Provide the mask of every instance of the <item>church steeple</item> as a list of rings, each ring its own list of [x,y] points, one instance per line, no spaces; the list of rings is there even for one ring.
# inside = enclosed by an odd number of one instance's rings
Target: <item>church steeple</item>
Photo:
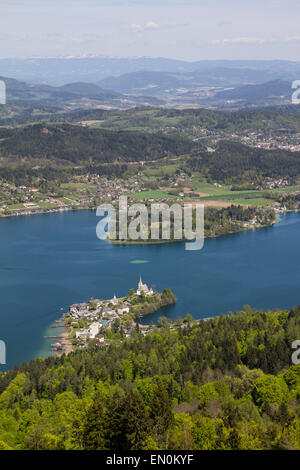
[[[147,284],[144,284],[142,280],[142,276],[140,276],[140,279],[138,284],[137,295],[141,295],[143,292],[146,296],[151,295],[152,295],[153,291],[154,290],[148,288]]]

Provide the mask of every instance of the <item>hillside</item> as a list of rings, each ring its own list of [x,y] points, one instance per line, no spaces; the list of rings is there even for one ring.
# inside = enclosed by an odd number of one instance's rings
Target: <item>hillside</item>
[[[143,71],[182,74],[213,74],[217,78],[217,70],[228,69],[223,74],[228,76],[232,69],[230,80],[238,74],[242,74],[245,69],[249,71],[251,82],[255,77],[256,71],[259,82],[274,79],[290,80],[299,78],[300,66],[299,62],[284,60],[203,60],[191,62],[164,58],[98,58],[63,58],[43,59],[39,58],[33,59],[0,59],[0,75],[12,77],[18,80],[34,83],[43,83],[54,86],[60,86],[74,81],[96,83],[108,77],[118,77],[125,74]],[[262,74],[264,74],[265,79],[261,80]]]
[[[27,162],[33,159],[44,160],[48,163],[57,160],[67,163],[107,163],[152,160],[157,160],[168,155],[181,155],[192,150],[193,144],[187,140],[156,135],[153,136],[136,132],[127,132],[121,131],[115,132],[106,130],[85,128],[66,124],[54,126],[39,124],[23,128],[9,129],[0,129],[0,157],[4,163],[15,162],[22,162],[25,158]]]
[[[248,450],[279,449],[300,450],[300,421],[299,416],[300,366],[291,364],[291,344],[300,334],[300,308],[294,308],[289,311],[253,311],[246,305],[242,312],[205,321],[195,322],[188,315],[184,322],[180,318],[171,327],[163,317],[158,327],[143,337],[138,327],[128,339],[114,334],[115,340],[103,348],[91,343],[89,349],[61,357],[36,360],[0,375],[0,449],[54,450],[73,449],[126,451],[131,450]]]
[[[0,79],[6,83],[7,105],[13,105],[26,106],[31,105],[44,106],[49,106],[66,109],[81,108],[92,108],[101,105],[111,106],[117,108],[130,107],[139,104],[152,104],[156,105],[162,102],[150,97],[141,96],[136,99],[126,96],[111,90],[104,89],[95,84],[82,82],[71,83],[56,87],[48,85],[30,84],[2,76]]]
[[[100,81],[98,85],[104,88],[109,88],[117,92],[138,94],[142,93],[155,94],[162,92],[169,88],[178,88],[183,85],[184,79],[180,74],[174,74],[165,72],[147,71],[140,71],[133,73],[125,74],[119,77],[109,77]]]
[[[215,99],[228,100],[241,100],[252,103],[271,101],[273,101],[281,99],[290,100],[292,92],[291,87],[291,83],[280,80],[275,80],[266,83],[253,85],[249,85],[235,88],[236,89],[220,92],[216,94]]]
[[[202,69],[189,73],[177,73],[149,71],[142,71],[126,74],[119,77],[112,76],[97,83],[104,88],[110,88],[117,92],[139,95],[143,93],[156,97],[164,98],[169,107],[177,107],[181,104],[193,103],[203,107],[213,106],[219,109],[230,109],[228,101],[236,101],[235,106],[253,106],[273,104],[278,105],[291,102],[291,81],[280,80],[281,75],[265,70],[259,70],[243,68],[238,69],[222,67]]]
[[[275,89],[275,81],[290,83],[299,78],[300,68],[299,62],[283,61],[233,61],[219,60],[188,62],[160,58],[126,59],[94,59],[50,59],[16,60],[4,59],[0,60],[0,75],[13,78],[7,80],[12,85],[12,79],[22,81],[22,87],[8,97],[10,103],[20,102],[24,103],[41,101],[45,105],[88,108],[101,105],[121,109],[139,105],[165,105],[172,108],[187,108],[200,106],[234,110],[246,106],[253,106],[274,104],[278,105],[290,102],[291,94]]]
[[[88,110],[80,110],[49,116],[48,118],[52,120],[76,123],[81,121],[88,122],[93,126],[93,122],[99,127],[114,130],[125,130],[137,127],[145,132],[160,132],[164,129],[168,129],[168,132],[174,131],[174,133],[185,132],[188,136],[196,129],[206,129],[210,131],[222,131],[229,132],[249,130],[277,130],[298,131],[300,124],[300,105],[291,105],[287,106],[276,106],[252,110],[247,109],[232,112],[203,109],[177,110],[173,109],[151,108],[144,107],[120,111]]]
[[[118,77],[109,77],[97,82],[101,87],[114,90],[123,93],[134,93],[139,94],[146,90],[148,94],[156,95],[171,92],[175,93],[177,89],[182,88],[189,90],[196,90],[200,87],[207,87],[218,86],[223,87],[232,85],[253,84],[262,83],[272,79],[273,75],[269,72],[265,70],[262,71],[249,68],[239,68],[214,67],[210,68],[201,68],[193,72],[185,73],[176,73],[157,71],[149,71],[143,70],[122,75]]]
[[[113,130],[124,130],[137,127],[144,132],[160,132],[165,128],[173,129],[180,132],[185,131],[189,136],[196,127],[212,130],[236,131],[251,130],[279,130],[298,131],[300,124],[300,105],[272,106],[254,109],[244,109],[236,111],[224,111],[205,109],[204,108],[183,110],[158,108],[140,105],[134,108],[121,110],[87,109],[64,110],[59,107],[36,102],[32,104],[8,104],[0,107],[0,126],[13,126],[41,121],[56,122],[67,122],[71,123],[86,122],[91,126],[95,126]]]
[[[300,152],[291,152],[283,150],[265,150],[257,148],[253,148],[234,142],[225,141],[220,142],[215,152],[211,153],[207,152],[200,152],[188,159],[187,166],[190,170],[204,172],[208,178],[214,181],[224,182],[228,183],[233,182],[238,182],[247,176],[250,180],[255,181],[259,176],[273,178],[288,177],[292,178],[300,176]]]

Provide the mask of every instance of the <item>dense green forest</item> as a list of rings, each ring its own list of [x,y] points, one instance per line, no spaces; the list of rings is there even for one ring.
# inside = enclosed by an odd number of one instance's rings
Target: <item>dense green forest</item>
[[[255,226],[269,226],[275,223],[276,219],[275,211],[271,208],[262,208],[254,206],[244,207],[240,205],[232,205],[226,208],[206,207],[204,217],[204,234],[205,238],[211,238],[236,233],[245,229],[245,224],[253,223],[252,227]],[[159,238],[155,241],[152,237],[152,222],[151,207],[148,207],[148,238],[141,233],[140,241],[152,243],[160,243],[165,240],[167,243],[177,241],[174,232],[176,226],[174,213],[172,211],[172,205],[169,203],[170,211],[170,216],[168,221],[164,220],[164,224],[162,224],[162,215],[159,216]],[[131,240],[129,234],[126,240],[119,238],[119,215],[117,212],[115,243],[120,243],[125,242],[126,244],[137,243],[137,240]],[[192,214],[192,222],[194,229],[197,226],[195,209]],[[166,239],[163,235],[163,229],[169,231],[169,235]],[[128,227],[135,218],[133,217],[128,217]],[[186,240],[185,236],[183,231],[179,241]],[[181,219],[178,226],[182,226]]]
[[[0,179],[2,179],[18,185],[24,184],[28,186],[35,184],[42,185],[50,182],[54,182],[58,185],[67,181],[72,177],[85,174],[89,172],[111,177],[123,177],[129,168],[127,164],[87,165],[82,167],[56,166],[58,167],[50,166],[41,167],[37,168],[22,164],[20,165],[13,165],[0,167]]]
[[[117,451],[133,449],[174,449],[178,450],[209,449],[300,449],[300,365],[291,365],[292,342],[300,337],[300,307],[287,311],[254,311],[246,305],[241,312],[204,321],[195,322],[188,314],[184,321],[179,319],[170,326],[165,319],[152,333],[142,337],[138,326],[129,339],[122,338],[101,349],[92,343],[89,349],[61,357],[35,360],[2,374],[0,378],[0,448],[5,449],[105,449]]]
[[[188,171],[197,171],[210,180],[228,183],[239,182],[243,179],[254,181],[262,177],[287,177],[294,178],[300,175],[300,153],[283,150],[266,150],[259,148],[252,148],[236,142],[228,141],[220,141],[215,152],[208,152],[192,142],[180,137],[168,137],[163,135],[129,131],[114,131],[88,128],[65,124],[55,125],[37,125],[11,129],[4,128],[0,129],[0,158],[2,162],[2,167],[8,167],[15,164],[34,163],[38,162],[44,166],[58,165],[72,166],[72,164],[92,166],[103,164],[125,164],[129,162],[155,161],[167,157],[187,155],[185,159],[185,166]],[[9,170],[1,170],[3,178]],[[100,172],[106,175],[105,169]]]
[[[70,163],[106,163],[135,161],[156,160],[169,155],[181,155],[192,150],[192,143],[184,139],[161,136],[152,136],[148,134],[135,132],[114,132],[106,130],[84,128],[65,124],[58,126],[46,126],[42,124],[13,129],[0,129],[0,156],[8,161],[13,160],[22,161],[24,158],[28,160],[35,159],[45,160],[49,162],[54,159]]]
[[[101,126],[105,128],[117,128],[119,129],[138,126],[141,127],[148,127],[158,131],[162,124],[172,126],[179,129],[192,129],[194,126],[210,130],[239,131],[247,129],[277,130],[284,128],[291,131],[298,131],[300,124],[300,105],[287,105],[250,110],[246,109],[232,112],[226,111],[212,110],[201,108],[184,110],[156,108],[137,108],[121,111],[85,110],[78,110],[55,117],[59,121],[65,119],[70,122],[86,121],[91,120],[102,120]]]
[[[218,144],[216,151],[211,153],[200,151],[197,155],[193,155],[187,160],[186,165],[190,171],[198,171],[207,176],[210,180],[228,183],[235,182],[240,182],[241,180],[254,181],[261,177],[268,177],[272,178],[287,177],[293,178],[300,175],[300,153],[281,150],[266,150],[258,148],[250,148],[237,142],[227,141],[223,141]]]
[[[241,110],[232,112],[228,111],[211,110],[202,108],[184,110],[146,107],[134,108],[126,110],[113,110],[109,111],[101,109],[79,109],[71,111],[41,102],[34,104],[30,103],[26,104],[11,103],[0,107],[0,125],[4,126],[30,123],[39,121],[75,123],[82,121],[101,121],[100,126],[104,128],[121,130],[131,127],[143,127],[152,131],[160,132],[162,126],[172,126],[176,129],[192,130],[194,126],[211,130],[235,131],[249,130],[277,130],[284,129],[297,132],[300,126],[300,105],[291,105]]]

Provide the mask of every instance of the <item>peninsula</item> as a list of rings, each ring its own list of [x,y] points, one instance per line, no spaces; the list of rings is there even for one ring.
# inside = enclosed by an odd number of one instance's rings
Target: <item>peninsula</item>
[[[115,294],[112,299],[103,300],[91,298],[87,303],[72,304],[69,308],[68,313],[63,316],[64,325],[69,332],[60,336],[63,340],[51,345],[51,349],[59,355],[69,353],[76,349],[83,349],[87,347],[89,342],[93,341],[99,346],[105,346],[109,344],[110,340],[129,337],[135,329],[139,330],[144,335],[152,331],[152,326],[139,325],[137,319],[155,312],[161,308],[176,303],[176,296],[169,288],[165,289],[161,292],[156,291],[154,287],[149,287],[144,283],[141,276],[136,291],[132,287],[127,296],[118,298]]]

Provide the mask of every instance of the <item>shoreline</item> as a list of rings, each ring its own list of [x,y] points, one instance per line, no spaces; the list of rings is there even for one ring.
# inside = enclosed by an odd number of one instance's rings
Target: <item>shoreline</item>
[[[295,211],[289,210],[283,213],[277,213],[276,222],[276,223],[281,222],[285,223],[285,219],[287,222],[289,217],[298,217],[298,215],[297,215],[300,211]],[[50,351],[50,344],[47,349],[48,350],[47,357],[50,356],[55,356],[55,352],[57,356],[64,354],[64,351],[60,352],[61,351]],[[201,319],[207,321],[211,319],[209,318],[214,318],[219,316],[219,311],[215,311],[214,313],[213,311],[213,316],[209,315],[208,315]],[[71,344],[70,338],[72,330],[71,328],[70,328],[65,332],[64,339],[65,339],[69,340],[69,347]],[[145,319],[146,321],[145,323],[149,324],[150,319]],[[290,214],[287,217],[286,214]],[[57,318],[59,318],[59,312]],[[296,215],[291,215],[294,213]],[[274,227],[276,228],[274,223]],[[271,230],[267,232],[271,232]],[[180,316],[180,311],[179,314]]]
[[[66,331],[61,334],[58,342],[62,345],[62,350],[58,350],[56,351],[51,349],[51,353],[52,352],[54,357],[60,357],[63,355],[68,355],[73,352],[73,347],[71,338],[72,328],[71,326],[64,323],[64,328],[68,331]]]
[[[97,325],[97,323],[101,323],[101,319],[110,322],[106,328],[111,328],[112,321],[117,317],[121,319],[124,314],[131,314],[131,323],[128,328],[134,327],[139,323],[138,319],[155,313],[163,307],[171,305],[176,303],[176,297],[170,289],[165,289],[161,292],[149,289],[147,285],[142,283],[141,277],[137,292],[131,295],[134,299],[130,301],[130,292],[128,296],[117,298],[98,301],[98,312],[95,318],[89,319],[90,323],[85,324],[85,330],[82,330],[82,325],[78,331],[85,334],[89,331],[89,327]],[[69,305],[68,313],[65,313],[60,320],[55,320],[55,322],[62,322],[65,330],[61,335],[52,338],[57,339],[57,343],[51,343],[51,351],[55,357],[60,357],[63,355],[67,355],[74,351],[77,343],[73,344],[72,335],[73,330],[77,330],[78,324],[75,328],[70,320],[73,314],[73,321],[86,317],[86,312],[97,311],[96,306],[93,311],[87,307],[93,299],[90,299],[89,303],[73,304]],[[114,316],[108,317],[103,317],[103,308],[107,309],[109,307]],[[93,332],[91,336],[88,335],[86,341],[98,338],[100,328],[98,324],[98,333]],[[154,303],[151,301],[145,309],[145,297],[150,297],[154,299]],[[84,310],[78,315],[78,307],[84,306]],[[142,299],[138,304],[135,301],[136,296]],[[136,311],[136,305],[142,306],[142,310]],[[148,329],[147,324],[141,328]],[[117,301],[117,303],[112,303],[112,301]],[[164,296],[167,292],[168,297]],[[142,294],[142,293],[144,293],[144,300]],[[78,338],[76,333],[76,340]]]
[[[0,214],[0,220],[3,219],[13,217],[27,216],[42,215],[64,212],[78,212],[83,210],[87,210],[96,211],[96,208],[91,208],[87,207],[83,206],[85,207],[70,208],[66,207],[62,207],[55,209],[46,209],[40,208],[40,210],[35,210],[27,212],[28,211],[24,211],[20,213],[5,214],[1,213]]]
[[[0,212],[0,220],[6,218],[12,217],[27,216],[41,215],[54,213],[65,212],[75,212],[85,210],[96,211],[97,207],[79,206],[75,208],[64,206],[66,207],[48,208],[42,208],[29,210],[25,210],[21,212],[17,213],[18,210],[16,210],[16,213],[5,214],[2,212]],[[277,213],[300,212],[300,209],[288,209],[284,211],[278,211]],[[207,206],[212,208],[214,206]],[[238,205],[233,203],[232,205]],[[273,209],[277,208],[275,206]],[[260,206],[255,206],[258,207]]]
[[[119,240],[112,240],[108,238],[105,241],[114,245],[122,245],[126,246],[135,245],[160,245],[184,243],[191,243],[195,241],[195,240],[180,239],[182,240],[160,240],[156,241],[138,240],[133,241]],[[215,239],[220,238],[224,236],[229,236],[245,232],[256,229],[268,228],[274,226],[281,220],[278,218],[279,214],[276,214],[276,218],[273,222],[268,225],[264,225],[258,224],[247,227],[241,227],[241,229],[236,231],[205,236],[204,239]],[[294,211],[288,211],[291,212],[300,212],[300,211],[296,210]],[[286,211],[281,214],[287,213]]]
[[[58,213],[68,212],[91,211],[96,211],[96,208],[82,207],[76,208],[63,208],[46,210],[42,209],[40,211],[36,211],[27,213],[9,214],[4,215],[0,213],[0,221],[5,218],[25,216],[44,215]],[[268,225],[263,225],[257,224],[247,227],[242,227],[236,231],[205,236],[204,239],[216,239],[225,236],[229,236],[259,228],[266,228],[271,227],[279,222],[280,215],[287,213],[295,213],[300,212],[300,210],[293,209],[284,211],[276,212],[276,220]],[[106,242],[110,243],[113,245],[121,245],[125,246],[136,245],[163,245],[181,243],[193,242],[195,240],[188,240],[184,239],[178,240],[158,240],[154,241],[140,240],[129,241],[123,240],[113,240],[106,238]]]
[[[42,209],[39,211],[35,211],[27,213],[9,214],[6,215],[0,214],[0,220],[6,218],[24,216],[45,215],[55,213],[71,212],[88,211],[92,211],[96,212],[97,208],[81,207],[76,208],[64,208],[52,209],[48,210]],[[184,239],[178,240],[151,240],[153,241],[141,240],[128,241],[124,240],[111,240],[108,238],[106,238],[106,242],[110,243],[113,245],[121,245],[125,246],[136,245],[162,245],[193,242],[195,240],[188,240]],[[267,228],[272,226],[279,222],[278,217],[281,214],[295,212],[300,212],[300,210],[288,210],[276,213],[276,220],[268,225],[263,225],[257,224],[247,227],[241,227],[240,230],[224,233],[209,235],[205,236],[204,239],[216,239],[225,236],[229,236],[259,228]]]
[[[63,332],[60,337],[59,342],[62,346],[62,350],[51,350],[52,355],[55,357],[60,357],[65,354],[66,355],[70,354],[73,350],[73,346],[72,342],[71,335],[73,328],[68,324],[64,323],[64,327],[67,331]],[[259,228],[268,228],[273,226],[280,222],[283,215],[287,213],[296,213],[300,212],[299,210],[285,210],[287,211],[277,212],[276,215],[276,220],[269,225],[255,225],[248,227],[244,227],[237,231],[228,233],[224,233],[219,235],[209,236],[205,238],[216,239],[225,236],[233,235],[252,230]],[[184,240],[171,240],[150,242],[144,241],[136,241],[130,242],[115,240],[111,240],[107,239],[106,241],[113,244],[120,245],[162,245],[174,243],[182,243],[187,242]],[[50,213],[59,212],[76,212],[80,210],[85,210],[94,211],[94,209],[86,208],[82,208],[78,209],[73,209],[61,211],[50,211]],[[220,315],[218,313],[214,316],[205,317],[200,319],[194,320],[194,322],[208,321],[212,319],[216,318]],[[49,211],[44,212],[37,214],[25,214],[28,215],[41,215],[49,213]],[[141,324],[144,329],[150,324]],[[156,312],[152,312],[148,315],[151,315]],[[26,215],[24,214],[18,214],[21,215]]]

